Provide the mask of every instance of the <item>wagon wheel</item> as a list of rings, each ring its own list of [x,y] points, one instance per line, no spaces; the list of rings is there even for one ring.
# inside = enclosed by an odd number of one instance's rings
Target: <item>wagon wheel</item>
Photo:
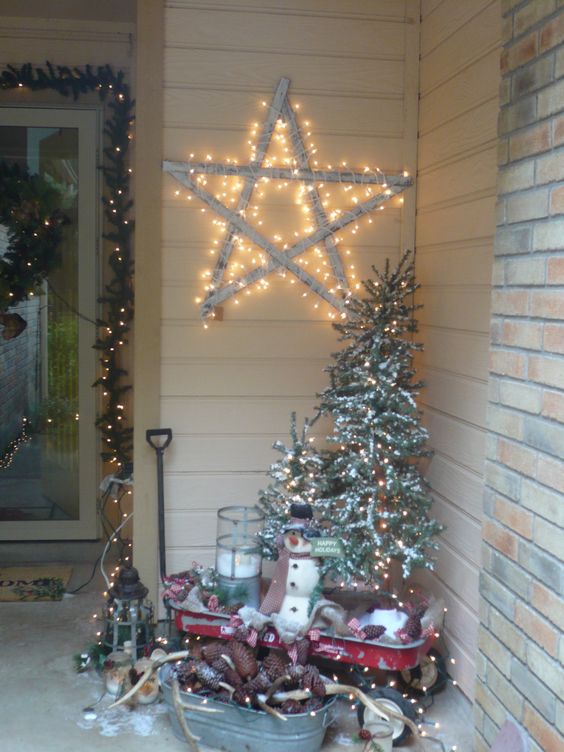
[[[436,649],[431,649],[428,654],[421,659],[419,666],[412,669],[403,670],[399,674],[400,679],[406,688],[418,692],[429,694],[434,694],[442,690],[446,684],[447,680],[446,662],[443,656]]]
[[[391,711],[405,716],[415,722],[417,721],[417,714],[413,705],[408,699],[404,698],[400,692],[389,687],[377,688],[368,692],[369,696],[377,700],[384,710],[387,708]],[[411,729],[399,719],[395,718],[390,718],[389,722],[393,730],[393,745],[395,746],[400,744],[412,734]],[[360,726],[363,727],[373,722],[382,721],[381,717],[361,704],[358,709],[358,718]]]

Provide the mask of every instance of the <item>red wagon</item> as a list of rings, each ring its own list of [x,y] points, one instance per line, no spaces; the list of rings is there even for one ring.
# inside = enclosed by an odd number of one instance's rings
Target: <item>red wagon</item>
[[[428,654],[436,638],[434,634],[408,644],[389,644],[370,641],[363,641],[354,637],[335,637],[321,633],[318,641],[310,641],[310,655],[359,667],[358,675],[361,680],[363,671],[374,669],[407,673],[418,670],[424,665],[434,669],[435,656],[429,659]],[[194,612],[175,608],[175,624],[180,632],[218,639],[231,639],[235,629],[228,615],[208,611]],[[395,712],[399,712],[415,721],[416,713],[412,703],[403,696],[401,692],[389,687],[377,687],[373,684],[365,687],[371,695]],[[273,628],[269,628],[258,638],[258,644],[268,648],[286,649]],[[404,740],[411,732],[401,721],[394,721],[394,746]],[[361,726],[376,719],[369,716],[370,712],[361,705],[359,709],[359,721]]]
[[[435,639],[433,635],[405,645],[388,644],[362,641],[353,637],[333,637],[322,633],[318,642],[311,642],[310,655],[361,666],[389,671],[400,671],[416,668],[429,651]],[[227,615],[209,612],[198,613],[184,610],[176,610],[176,625],[180,632],[220,639],[231,639],[235,628],[230,625],[230,617]],[[269,628],[260,637],[258,644],[270,648],[285,649],[274,628]]]

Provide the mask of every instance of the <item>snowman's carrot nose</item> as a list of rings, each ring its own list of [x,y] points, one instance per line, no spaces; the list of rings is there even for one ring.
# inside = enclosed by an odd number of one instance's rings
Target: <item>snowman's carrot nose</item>
[[[299,543],[299,539],[298,537],[294,535],[290,535],[289,538],[290,543],[295,546],[296,545]]]

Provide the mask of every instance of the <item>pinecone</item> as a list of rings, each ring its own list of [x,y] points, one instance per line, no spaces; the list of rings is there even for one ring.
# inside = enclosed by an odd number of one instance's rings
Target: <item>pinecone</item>
[[[326,688],[325,684],[321,678],[322,677],[317,677],[312,684],[312,690],[315,696],[322,698],[326,696]]]
[[[226,670],[230,668],[230,667],[226,660],[222,656],[212,663],[212,668],[219,672],[219,673],[224,674]]]
[[[248,707],[252,706],[256,704],[256,695],[252,688],[247,685],[241,685],[236,688],[232,698],[236,703],[243,706]]]
[[[250,630],[245,625],[241,625],[236,628],[233,634],[233,639],[241,642],[245,642],[249,636]]]
[[[409,617],[406,623],[405,627],[405,631],[408,636],[413,640],[417,640],[421,637],[422,627],[421,622],[421,618],[415,610]]]
[[[309,653],[310,643],[309,639],[303,639],[296,642],[295,644],[297,652],[297,664],[304,666],[307,662],[308,657]]]
[[[309,663],[305,668],[303,679],[303,689],[311,689],[311,685],[313,681],[319,677],[319,669],[315,666]]]
[[[264,660],[262,664],[264,669],[271,680],[273,681],[279,677],[287,673],[288,665],[288,660],[280,654],[270,652],[268,656]]]
[[[258,671],[258,665],[254,653],[248,646],[243,643],[234,641],[230,643],[230,651],[236,670],[241,677],[248,679],[255,677]]]
[[[258,674],[249,682],[248,681],[248,686],[252,688],[255,692],[259,693],[263,693],[267,691],[270,687],[272,683],[269,677],[263,670],[259,670]]]
[[[179,665],[176,669],[176,676],[181,687],[184,687],[192,684],[195,678],[194,667],[194,662],[187,662]]]
[[[375,640],[381,637],[386,631],[386,627],[382,625],[367,625],[362,628],[366,636],[366,640]]]
[[[302,683],[303,688],[310,691],[315,695],[319,697],[324,697],[326,693],[325,685],[320,676],[319,671],[315,666],[310,665],[306,667]]]
[[[227,605],[223,607],[224,612],[231,615],[233,614],[237,614],[240,609],[244,606],[244,604],[239,602],[234,604]]]
[[[294,689],[299,687],[305,673],[305,668],[299,664],[295,666],[289,666],[287,672],[288,676],[290,677],[289,681],[285,681],[285,686],[289,689]]]
[[[289,699],[284,702],[281,706],[281,712],[286,715],[302,713],[303,709],[301,704],[298,700]]]
[[[195,672],[197,677],[204,687],[216,691],[220,688],[219,683],[223,680],[223,676],[213,668],[204,662],[200,662],[196,664]]]
[[[228,667],[224,674],[224,679],[226,683],[233,687],[237,687],[243,683],[242,679],[236,671]]]
[[[323,701],[316,697],[312,697],[304,703],[302,707],[304,712],[315,712],[319,710],[323,707]]]
[[[221,655],[228,652],[228,650],[224,642],[214,641],[202,647],[201,652],[201,656],[206,662],[210,666],[221,657]]]

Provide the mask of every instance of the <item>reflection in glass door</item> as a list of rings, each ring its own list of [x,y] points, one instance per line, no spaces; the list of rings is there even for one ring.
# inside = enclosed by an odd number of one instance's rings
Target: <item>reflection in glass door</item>
[[[0,159],[19,164],[33,174],[39,174],[55,192],[58,206],[68,219],[60,249],[62,262],[45,283],[43,295],[33,297],[11,310],[20,314],[28,322],[24,332],[12,340],[0,340],[0,451],[19,436],[24,426],[30,437],[16,452],[9,466],[0,468],[0,539],[96,538],[96,499],[95,397],[91,386],[95,378],[96,362],[92,345],[95,338],[97,202],[96,177],[97,111],[23,108],[0,108]],[[8,239],[4,228],[0,228],[0,255],[5,251]],[[18,211],[33,211],[33,207],[16,207]]]

